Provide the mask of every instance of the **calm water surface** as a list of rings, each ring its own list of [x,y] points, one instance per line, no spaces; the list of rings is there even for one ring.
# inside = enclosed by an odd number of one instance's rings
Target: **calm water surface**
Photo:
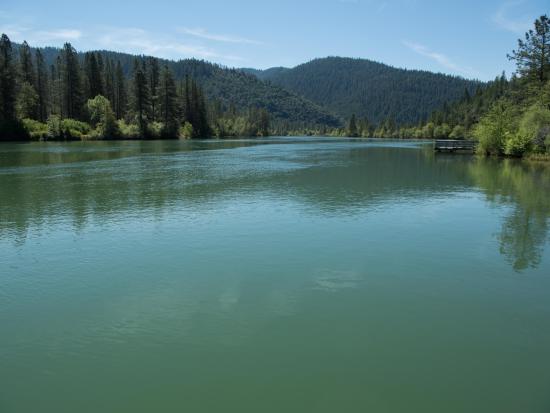
[[[274,138],[261,140],[182,142],[141,142],[1,145],[0,155],[0,413],[216,412],[550,413],[550,168],[540,165],[434,154],[426,144],[334,139]]]

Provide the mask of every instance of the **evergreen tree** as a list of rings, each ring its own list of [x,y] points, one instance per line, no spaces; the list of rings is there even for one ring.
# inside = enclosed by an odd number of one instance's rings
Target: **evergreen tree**
[[[148,136],[148,125],[150,101],[150,97],[145,67],[136,58],[134,65],[132,96],[132,108],[136,114],[141,137]]]
[[[15,82],[16,78],[13,60],[12,48],[10,40],[7,35],[2,34],[0,41],[0,122],[9,122],[17,120],[15,111],[16,103],[16,93]]]
[[[117,119],[122,119],[126,111],[127,101],[126,83],[122,67],[120,61],[117,61],[115,76],[115,87],[114,98],[115,114]]]
[[[87,79],[88,89],[88,99],[92,99],[96,96],[104,94],[103,87],[102,72],[95,53],[91,52],[85,53],[85,71]]]
[[[70,43],[65,43],[61,53],[61,67],[59,68],[61,75],[61,86],[62,90],[61,94],[62,100],[62,116],[64,117],[78,119],[81,115],[83,103],[82,96],[82,84],[80,72],[80,68],[77,53]]]
[[[358,135],[357,127],[356,116],[357,115],[353,114],[352,115],[349,122],[348,129],[348,136],[353,137],[357,137]]]
[[[49,113],[48,84],[48,75],[43,55],[40,49],[36,49],[35,55],[36,67],[36,89],[38,97],[38,120],[44,123],[47,118]]]
[[[149,85],[149,89],[151,98],[151,119],[153,122],[157,120],[158,110],[159,110],[158,105],[159,98],[158,94],[159,78],[160,72],[158,59],[150,56],[147,60],[147,72]]]
[[[26,41],[24,41],[21,46],[19,52],[20,55],[19,60],[20,71],[22,82],[26,82],[33,87],[35,84],[35,74],[33,65],[31,49]]]
[[[516,62],[518,73],[523,77],[527,79],[536,79],[542,84],[550,79],[550,20],[545,14],[535,21],[535,30],[529,30],[525,35],[525,40],[518,39],[518,48],[511,53],[508,57]]]
[[[109,101],[113,106],[115,101],[115,74],[113,69],[113,65],[111,59],[107,58],[106,62],[102,71],[103,75],[102,74],[104,90],[103,89],[104,95]],[[97,56],[101,56],[100,54]]]
[[[160,106],[160,112],[163,123],[162,135],[165,137],[176,137],[178,132],[179,122],[178,118],[177,97],[176,84],[171,70],[165,64],[160,77],[160,83],[158,89],[158,95]]]
[[[39,97],[34,87],[28,82],[24,81],[21,86],[18,94],[17,103],[17,113],[19,118],[24,119],[36,119],[38,114],[39,106]]]

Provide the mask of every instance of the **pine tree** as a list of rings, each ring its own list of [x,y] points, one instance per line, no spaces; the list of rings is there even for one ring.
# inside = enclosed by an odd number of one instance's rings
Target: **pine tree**
[[[43,55],[40,49],[36,49],[35,55],[36,69],[36,89],[38,97],[38,121],[45,122],[48,116],[49,112],[49,101],[48,96],[49,92],[48,81],[48,75]]]
[[[529,79],[536,79],[542,84],[550,79],[550,20],[545,14],[535,21],[535,30],[529,30],[525,35],[525,40],[518,39],[518,49],[513,51],[508,57],[511,60],[515,60],[518,72],[522,77]]]
[[[117,119],[122,119],[126,111],[127,101],[126,84],[124,75],[120,61],[117,61],[115,77],[114,105],[115,113]]]
[[[147,60],[147,71],[149,86],[148,84],[151,98],[151,119],[153,122],[157,120],[158,110],[158,103],[159,97],[158,97],[159,75],[160,73],[158,59],[150,56]]]
[[[64,117],[77,119],[81,115],[83,103],[82,96],[82,84],[77,53],[70,43],[65,43],[61,53],[61,65],[60,70],[61,76],[62,116]]]
[[[177,135],[179,125],[178,116],[177,99],[176,84],[171,70],[165,64],[160,77],[160,81],[158,89],[158,95],[160,106],[160,112],[163,123],[163,128],[162,135],[165,137],[176,137]]]
[[[114,106],[115,98],[115,82],[113,66],[111,59],[107,59],[102,71],[102,75],[104,90],[104,96],[108,99],[112,106]]]
[[[148,125],[150,101],[150,96],[149,92],[145,66],[143,62],[141,65],[137,59],[136,59],[134,64],[132,105],[137,117],[138,125],[140,130],[140,134],[143,138],[148,135]]]
[[[16,120],[15,106],[16,108],[15,69],[13,62],[12,45],[7,35],[2,34],[0,41],[0,122],[9,122]]]
[[[349,122],[348,129],[348,136],[352,137],[356,137],[358,136],[357,127],[356,116],[357,115],[353,114],[352,115]]]
[[[30,85],[34,87],[35,83],[35,74],[32,59],[32,55],[31,50],[27,42],[25,40],[21,46],[19,52],[20,56],[19,58],[19,62],[21,78],[22,82],[26,82]]]
[[[100,95],[104,95],[103,87],[102,74],[100,67],[96,54],[92,52],[85,53],[85,71],[87,79],[88,89],[88,99],[92,99],[96,96]]]

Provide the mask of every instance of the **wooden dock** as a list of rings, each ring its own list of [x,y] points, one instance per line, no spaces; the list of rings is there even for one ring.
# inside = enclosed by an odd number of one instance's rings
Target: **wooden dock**
[[[436,152],[454,152],[458,151],[463,152],[471,152],[471,153],[475,152],[477,142],[469,140],[436,140],[435,143],[434,148]]]

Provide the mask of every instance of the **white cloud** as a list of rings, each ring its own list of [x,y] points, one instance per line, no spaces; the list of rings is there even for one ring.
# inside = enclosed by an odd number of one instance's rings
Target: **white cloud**
[[[261,42],[242,37],[224,34],[217,34],[211,33],[204,29],[200,28],[191,28],[183,27],[178,29],[179,32],[202,39],[221,42],[231,43],[250,44],[254,44],[258,45],[262,44]]]
[[[68,41],[80,39],[82,36],[82,32],[78,30],[74,29],[59,29],[55,30],[45,31],[40,31],[36,32],[36,36],[45,41],[52,41],[57,40]]]
[[[52,45],[48,42],[57,41],[72,41],[80,39],[82,37],[82,33],[78,30],[74,29],[67,29],[65,28],[49,30],[35,30],[30,26],[15,24],[0,25],[0,32],[5,33],[9,36],[12,41],[21,42],[25,40],[35,46]]]
[[[434,61],[446,69],[466,77],[480,77],[480,73],[470,67],[461,66],[452,61],[450,58],[443,54],[431,50],[427,47],[423,45],[416,43],[407,41],[403,41],[404,45],[413,51],[418,54],[426,57]]]
[[[152,55],[159,57],[170,58],[196,57],[206,59],[220,59],[234,61],[239,61],[244,60],[237,56],[224,54],[211,49],[196,45],[179,42],[170,37],[162,37],[156,36],[145,30],[137,28],[116,28],[112,29],[103,29],[103,34],[99,37],[98,42],[103,48],[132,53]]]
[[[515,33],[519,34],[523,34],[531,28],[533,22],[531,18],[524,16],[519,18],[513,19],[508,16],[511,10],[520,5],[524,3],[524,0],[517,0],[515,1],[510,1],[502,4],[492,17],[492,21],[499,27],[505,30]]]

